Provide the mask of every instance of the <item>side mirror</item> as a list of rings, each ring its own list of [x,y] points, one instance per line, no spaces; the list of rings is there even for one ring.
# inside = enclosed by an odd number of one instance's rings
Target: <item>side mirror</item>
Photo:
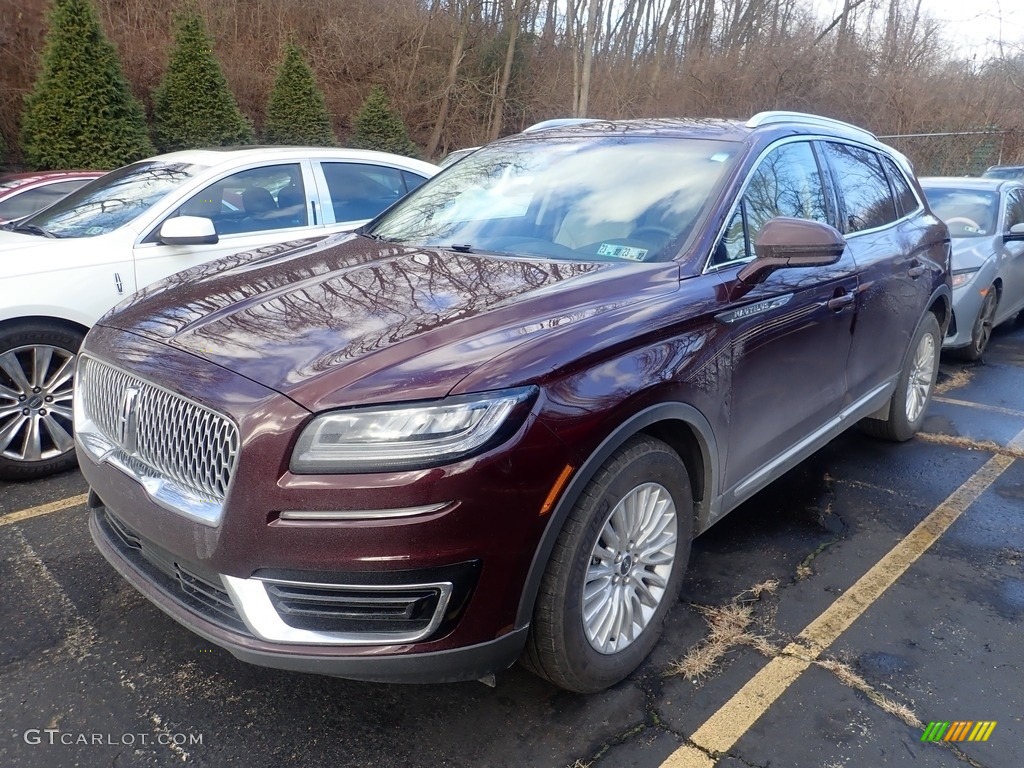
[[[219,240],[213,221],[207,218],[191,216],[177,216],[166,220],[161,226],[158,237],[162,243],[170,245],[188,245],[217,244]]]
[[[833,227],[816,221],[787,217],[774,217],[764,225],[754,245],[756,258],[738,273],[738,279],[745,283],[754,284],[761,282],[772,272],[779,268],[826,266],[837,263],[847,245],[844,236]]]
[[[1019,223],[1012,226],[1009,231],[1003,235],[1004,241],[1024,241],[1024,223]]]

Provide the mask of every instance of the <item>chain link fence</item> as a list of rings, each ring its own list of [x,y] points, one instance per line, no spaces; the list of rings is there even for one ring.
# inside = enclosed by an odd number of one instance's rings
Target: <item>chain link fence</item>
[[[957,132],[943,132],[880,136],[879,138],[909,157],[918,176],[978,176],[991,165],[1013,165],[1024,164],[1024,131],[1019,129],[999,130],[994,129]]]

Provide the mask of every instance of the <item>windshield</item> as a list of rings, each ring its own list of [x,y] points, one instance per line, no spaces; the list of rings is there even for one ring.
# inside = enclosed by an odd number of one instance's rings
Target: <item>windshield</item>
[[[996,230],[999,207],[999,195],[995,192],[950,188],[925,187],[924,190],[929,203],[935,214],[945,222],[949,228],[951,237],[979,237],[991,235]]]
[[[721,141],[620,135],[561,138],[539,137],[495,144],[478,150],[443,172],[386,213],[366,233],[389,241],[418,246],[437,246],[465,252],[475,251],[589,261],[665,261],[677,255],[693,233],[740,150],[739,144]]]
[[[51,206],[19,223],[18,230],[35,230],[55,237],[72,238],[97,236],[118,229],[138,217],[176,188],[202,170],[203,166],[185,164],[142,161],[111,172],[82,187]]]

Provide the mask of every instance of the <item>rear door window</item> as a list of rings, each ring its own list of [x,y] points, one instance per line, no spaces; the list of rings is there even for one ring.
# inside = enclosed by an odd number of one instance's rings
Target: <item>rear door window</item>
[[[334,162],[322,162],[321,166],[328,190],[330,204],[333,211],[333,221],[328,214],[327,223],[344,222],[371,219],[405,195],[409,188],[406,178],[407,174],[399,169],[369,164]]]
[[[849,144],[833,142],[823,142],[826,155],[832,167],[841,200],[844,206],[843,229],[844,233],[854,233],[884,226],[896,221],[898,217],[894,198],[884,169],[877,154],[869,150]]]

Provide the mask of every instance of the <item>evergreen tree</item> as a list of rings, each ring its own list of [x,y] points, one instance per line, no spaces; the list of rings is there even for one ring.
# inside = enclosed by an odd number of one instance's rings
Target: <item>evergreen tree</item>
[[[154,137],[158,148],[164,152],[204,146],[226,146],[253,143],[252,127],[241,113],[231,93],[212,48],[213,43],[207,33],[201,16],[194,6],[190,6],[178,17],[175,38],[164,78],[154,93]]]
[[[314,76],[297,45],[290,42],[285,45],[284,54],[269,100],[263,138],[270,144],[332,146],[337,143],[323,94],[317,86]]]
[[[418,156],[418,150],[409,137],[405,126],[399,114],[391,108],[384,89],[380,86],[375,86],[354,119],[355,132],[352,138],[352,146],[362,148],[373,149],[413,157]]]
[[[147,133],[143,107],[130,91],[115,48],[105,35],[91,0],[53,0],[40,74],[31,93],[27,97],[22,122],[21,146],[26,162],[35,169],[55,169],[78,168],[111,169],[155,153]]]

